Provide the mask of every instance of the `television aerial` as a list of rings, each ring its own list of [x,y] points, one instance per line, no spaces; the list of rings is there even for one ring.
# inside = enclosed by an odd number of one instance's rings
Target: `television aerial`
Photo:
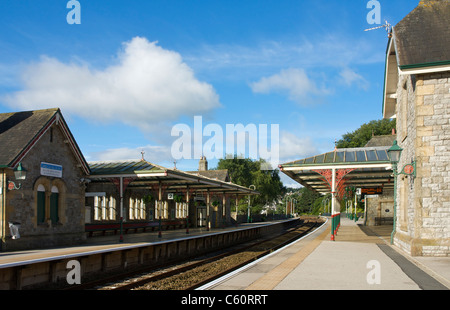
[[[386,20],[385,19],[385,24],[375,27],[363,30],[366,31],[370,31],[382,28],[385,28],[387,32],[389,37],[391,37],[391,33],[392,25]]]

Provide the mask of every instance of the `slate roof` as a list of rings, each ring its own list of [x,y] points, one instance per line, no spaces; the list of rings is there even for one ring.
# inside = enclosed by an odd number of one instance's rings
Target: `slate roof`
[[[9,113],[4,113],[0,114],[0,145],[2,150],[0,153],[0,166],[10,166],[21,152],[25,150],[35,137],[37,137],[55,115],[59,109],[49,109],[47,110],[32,111]]]
[[[372,139],[368,141],[365,147],[369,147],[388,146],[392,146],[397,137],[397,135],[391,135],[393,134],[389,135],[384,135],[376,136],[372,137]]]
[[[57,121],[67,137],[70,141],[71,146],[86,173],[89,173],[88,166],[81,152],[65,122],[59,108],[41,110],[6,113],[0,113],[0,167],[4,167],[15,168],[19,162],[28,152],[45,132]]]
[[[398,63],[401,69],[405,69],[409,67],[423,67],[431,65],[450,64],[450,0],[421,0],[418,6],[409,14],[395,26],[393,28],[394,37],[397,51]]]
[[[187,173],[195,174],[209,178],[219,180],[225,182],[230,182],[229,173],[228,175],[228,170],[224,169],[225,170],[217,170],[197,171],[190,171]]]

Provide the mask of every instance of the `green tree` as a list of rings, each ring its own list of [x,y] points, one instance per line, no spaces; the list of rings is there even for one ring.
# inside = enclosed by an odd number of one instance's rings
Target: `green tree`
[[[297,190],[292,191],[284,197],[282,202],[285,209],[286,202],[290,203],[290,202],[295,200],[295,212],[300,214],[304,213],[308,214],[312,212],[314,208],[314,204],[317,199],[322,196],[318,193],[313,191],[305,187],[303,187]]]
[[[349,148],[364,147],[373,135],[387,135],[392,133],[392,129],[396,129],[396,120],[383,119],[381,120],[374,120],[368,123],[363,124],[362,126],[353,132],[344,134],[341,140],[337,141],[337,148]]]
[[[235,156],[231,159],[220,159],[218,163],[217,169],[227,169],[230,175],[232,183],[247,187],[254,185],[256,189],[261,195],[251,197],[252,212],[260,212],[263,206],[276,200],[284,194],[286,190],[279,176],[279,170],[261,170],[261,165],[266,163],[266,161],[262,159],[255,161],[247,158],[241,159]],[[246,211],[248,202],[246,197],[239,202],[239,210]]]

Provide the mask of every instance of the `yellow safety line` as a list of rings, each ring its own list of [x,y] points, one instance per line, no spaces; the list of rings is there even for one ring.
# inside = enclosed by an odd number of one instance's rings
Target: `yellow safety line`
[[[290,257],[282,263],[260,278],[251,284],[246,290],[272,290],[301,263],[307,257],[311,254],[326,237],[330,235],[331,229],[329,224],[328,227],[322,234],[306,245],[296,253]]]

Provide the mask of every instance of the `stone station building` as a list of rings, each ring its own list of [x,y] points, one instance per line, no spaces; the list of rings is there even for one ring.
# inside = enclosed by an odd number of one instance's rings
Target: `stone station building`
[[[45,110],[0,114],[0,143],[1,147],[0,158],[0,217],[1,251],[7,250],[28,249],[38,247],[58,246],[79,243],[85,239],[83,206],[85,193],[83,178],[89,174],[89,168],[59,109],[49,109]],[[17,178],[14,173],[21,169],[26,175]]]
[[[416,168],[415,176],[398,175],[397,180],[397,220],[395,229],[394,244],[415,256],[450,256],[450,39],[450,0],[422,0],[417,7],[393,28],[387,47],[385,85],[383,105],[383,118],[397,118],[398,145],[403,149],[398,166],[400,170],[408,164],[415,163]]]

